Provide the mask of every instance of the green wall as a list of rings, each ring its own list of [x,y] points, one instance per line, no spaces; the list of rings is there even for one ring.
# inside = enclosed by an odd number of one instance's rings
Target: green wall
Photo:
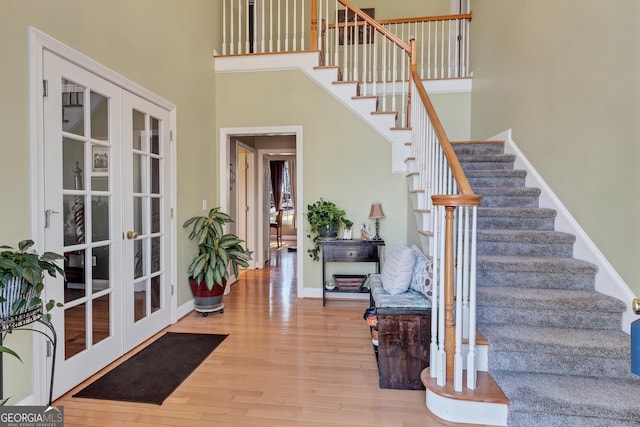
[[[193,245],[187,239],[180,226],[184,220],[199,211],[202,199],[215,200],[216,167],[210,167],[215,158],[215,82],[212,53],[220,41],[216,24],[220,3],[207,0],[111,0],[107,1],[87,0],[0,0],[0,51],[4,57],[0,69],[0,125],[2,130],[0,168],[7,181],[0,189],[3,208],[0,217],[0,244],[15,244],[20,240],[31,236],[30,223],[31,214],[29,181],[32,175],[29,169],[28,70],[28,26],[33,26],[177,105],[177,145],[178,191],[177,195],[178,303],[182,304],[191,298],[187,286],[180,281],[186,274],[186,263]],[[31,394],[31,335],[15,333],[5,343],[19,352],[25,363],[9,361],[5,364],[4,394],[14,396],[10,403],[18,402]]]
[[[597,0],[543,0],[527,2],[494,1],[473,2],[471,57],[474,74],[472,105],[472,134],[474,138],[486,138],[509,128],[513,128],[513,139],[636,295],[640,295],[640,276],[636,267],[640,253],[640,199],[636,196],[640,183],[640,127],[637,122],[640,115],[640,49],[640,3],[636,0],[619,0],[612,2]]]
[[[303,199],[299,203],[303,208],[321,198],[335,202],[355,224],[354,236],[358,236],[360,223],[370,223],[368,216],[371,202],[381,202],[386,217],[381,222],[381,234],[388,244],[406,239],[407,186],[403,175],[392,175],[390,166],[391,144],[355,116],[338,101],[300,71],[275,71],[270,72],[218,74],[216,95],[217,103],[216,124],[221,128],[275,126],[302,126],[303,140]],[[319,288],[321,281],[321,264],[311,260],[305,252],[311,247],[309,239],[305,238],[299,254],[304,257],[304,277],[300,277],[305,288]],[[305,233],[308,226],[305,219]]]

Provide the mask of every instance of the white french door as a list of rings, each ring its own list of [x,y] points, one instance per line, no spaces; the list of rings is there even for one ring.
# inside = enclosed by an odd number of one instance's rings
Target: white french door
[[[55,309],[52,318],[58,337],[54,398],[62,394],[169,324],[171,319],[170,294],[170,202],[168,196],[169,182],[169,112],[48,51],[43,52],[43,74],[48,87],[47,95],[43,98],[44,162],[45,250],[64,254],[66,278],[49,281],[47,297],[63,303],[64,307]]]

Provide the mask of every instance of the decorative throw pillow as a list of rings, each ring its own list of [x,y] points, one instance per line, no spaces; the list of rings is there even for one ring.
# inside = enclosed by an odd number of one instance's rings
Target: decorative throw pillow
[[[432,300],[432,294],[433,266],[432,261],[428,260],[420,250],[414,244],[411,249],[416,257],[411,279],[410,288],[422,293],[428,298]]]
[[[403,242],[399,242],[392,247],[387,256],[384,263],[381,274],[383,288],[390,294],[396,295],[407,291],[411,281],[413,269],[415,261],[415,256],[412,250]]]

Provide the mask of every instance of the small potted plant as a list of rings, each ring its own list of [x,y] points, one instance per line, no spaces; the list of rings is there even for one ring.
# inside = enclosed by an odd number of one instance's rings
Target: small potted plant
[[[310,226],[310,230],[306,237],[310,238],[315,247],[307,251],[311,258],[315,261],[319,261],[319,241],[323,239],[329,239],[336,238],[341,225],[347,226],[348,225],[352,226],[354,224],[345,217],[345,211],[337,207],[335,203],[321,199],[320,200],[307,206],[307,219]]]
[[[232,265],[234,275],[238,277],[238,266],[247,267],[252,253],[241,246],[242,241],[237,235],[229,233],[225,234],[223,228],[227,223],[234,222],[229,215],[220,211],[220,207],[211,209],[207,216],[195,216],[189,219],[183,224],[184,229],[192,226],[188,239],[198,241],[198,253],[189,265],[188,269],[190,286],[195,299],[195,309],[206,317],[212,311],[223,311],[222,299],[229,275],[228,266]]]
[[[28,251],[35,243],[31,240],[24,240],[19,242],[18,249],[3,245],[0,254],[0,328],[11,328],[14,323],[18,321],[22,323],[37,320],[42,316],[42,320],[49,323],[51,318],[49,312],[56,304],[55,300],[51,300],[45,303],[45,314],[42,310],[43,303],[41,296],[44,289],[44,283],[45,273],[54,278],[58,274],[65,278],[65,271],[55,262],[63,259],[63,256],[52,252],[45,252],[41,255]]]

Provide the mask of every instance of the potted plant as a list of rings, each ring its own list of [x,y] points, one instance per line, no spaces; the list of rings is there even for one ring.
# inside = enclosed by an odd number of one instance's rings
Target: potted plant
[[[319,261],[319,240],[326,239],[336,238],[341,225],[353,225],[353,223],[345,217],[345,211],[337,207],[335,203],[321,199],[320,200],[307,206],[307,219],[310,226],[310,230],[307,236],[315,246],[307,251],[311,258],[315,261]]]
[[[56,304],[55,300],[50,300],[44,304],[45,308],[44,315],[42,309],[43,303],[41,296],[44,289],[44,283],[45,273],[54,278],[58,274],[65,278],[64,269],[57,265],[55,261],[62,260],[64,256],[51,252],[45,252],[41,255],[35,252],[28,252],[35,242],[31,240],[24,240],[19,242],[17,250],[7,245],[0,246],[0,304],[0,327],[4,329],[5,327],[10,328],[12,324],[18,322],[23,323],[38,320],[42,316],[43,321],[50,323],[50,316],[49,312]]]
[[[198,241],[198,253],[189,265],[188,269],[190,286],[195,299],[195,309],[206,317],[212,311],[223,311],[222,297],[229,277],[228,267],[231,263],[236,278],[238,274],[238,266],[247,267],[252,253],[241,246],[242,240],[236,235],[231,233],[225,234],[223,228],[227,223],[234,222],[229,215],[220,211],[220,207],[211,209],[207,216],[195,216],[189,219],[183,224],[184,229],[192,226],[188,239]]]

